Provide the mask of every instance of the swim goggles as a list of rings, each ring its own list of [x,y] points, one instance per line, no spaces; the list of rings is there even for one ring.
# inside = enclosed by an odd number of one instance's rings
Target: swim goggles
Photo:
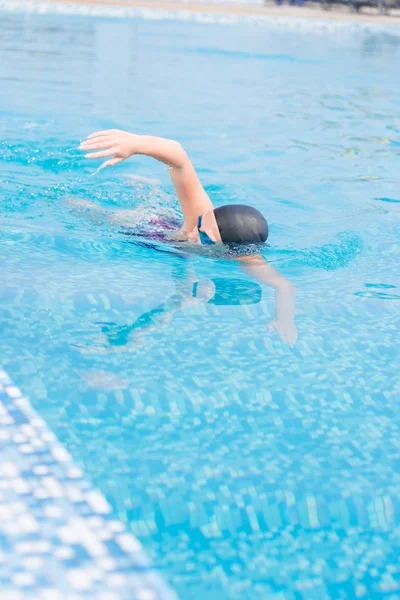
[[[213,241],[212,241],[209,236],[205,232],[200,229],[202,225],[202,215],[198,217],[197,227],[200,239],[201,244],[208,245],[213,245],[217,243]]]

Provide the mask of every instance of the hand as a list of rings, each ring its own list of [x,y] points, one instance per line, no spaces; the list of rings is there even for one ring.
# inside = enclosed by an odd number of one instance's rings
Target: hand
[[[294,346],[297,340],[298,336],[297,328],[293,320],[281,321],[274,319],[267,326],[268,330],[271,331],[275,330],[278,334],[281,340],[285,343],[292,347]]]
[[[141,136],[121,130],[112,129],[93,133],[89,135],[87,139],[79,145],[79,149],[92,151],[93,150],[104,149],[98,152],[93,152],[85,155],[85,158],[94,159],[108,157],[112,158],[103,162],[100,168],[116,165],[134,154],[138,153],[139,147],[139,140]]]

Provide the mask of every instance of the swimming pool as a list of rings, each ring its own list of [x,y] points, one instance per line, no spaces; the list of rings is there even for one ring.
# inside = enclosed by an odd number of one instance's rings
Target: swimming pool
[[[3,12],[0,45],[2,104],[0,122],[1,362],[112,506],[143,544],[155,565],[182,599],[246,599],[399,598],[399,538],[400,498],[399,455],[399,221],[400,89],[396,64],[400,58],[399,31],[341,25],[333,29],[268,22],[217,23],[141,18],[126,19]],[[189,259],[134,243],[108,224],[92,222],[71,207],[68,198],[95,201],[110,210],[143,206],[146,214],[176,204],[165,168],[143,158],[94,175],[95,166],[85,163],[76,146],[90,131],[108,127],[178,138],[187,149],[214,203],[249,202],[266,213],[271,229],[267,259],[297,287],[298,342],[292,350],[265,328],[274,311],[273,293],[265,287],[262,302],[237,306],[228,292],[220,303],[189,306],[145,331],[131,325],[178,291],[190,299],[194,279],[248,283],[233,265],[196,256]]]

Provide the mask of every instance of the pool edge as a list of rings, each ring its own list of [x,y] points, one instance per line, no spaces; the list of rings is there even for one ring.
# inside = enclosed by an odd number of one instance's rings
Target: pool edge
[[[101,600],[178,600],[176,596],[154,569],[139,542],[112,513],[111,508],[99,491],[90,483],[61,443],[7,374],[0,369],[0,568],[2,572],[0,598],[47,600],[86,599]]]
[[[246,4],[233,0],[151,0],[95,0],[0,0],[0,10],[14,12],[37,13],[41,14],[54,13],[68,15],[92,16],[118,18],[142,18],[148,20],[180,20],[206,23],[239,24],[246,22],[283,26],[290,29],[330,31],[344,30],[375,31],[389,32],[400,35],[400,16],[361,14],[341,12],[330,12],[315,8],[288,6],[264,6],[260,4]]]

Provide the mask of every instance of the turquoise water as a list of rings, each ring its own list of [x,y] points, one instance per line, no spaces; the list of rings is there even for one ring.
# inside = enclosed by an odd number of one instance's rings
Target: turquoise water
[[[400,199],[399,182],[400,133],[399,34],[392,32],[281,26],[265,23],[223,24],[3,13],[0,42],[1,86],[0,134],[1,362],[120,516],[140,539],[161,573],[184,600],[399,598],[400,440],[398,351],[400,291],[399,248]],[[164,253],[137,243],[104,220],[88,220],[88,212],[75,210],[70,199],[95,202],[111,213],[117,209],[140,208],[142,222],[157,211],[179,210],[164,166],[139,158],[94,175],[96,165],[85,163],[76,146],[90,131],[110,127],[177,138],[187,149],[214,204],[249,203],[264,211],[270,223],[270,245],[265,258],[297,287],[297,344],[291,349],[265,327],[275,313],[272,289],[254,290],[254,304],[237,305],[230,290],[252,286],[231,262]],[[218,303],[191,304],[193,281],[222,281],[223,299]]]

